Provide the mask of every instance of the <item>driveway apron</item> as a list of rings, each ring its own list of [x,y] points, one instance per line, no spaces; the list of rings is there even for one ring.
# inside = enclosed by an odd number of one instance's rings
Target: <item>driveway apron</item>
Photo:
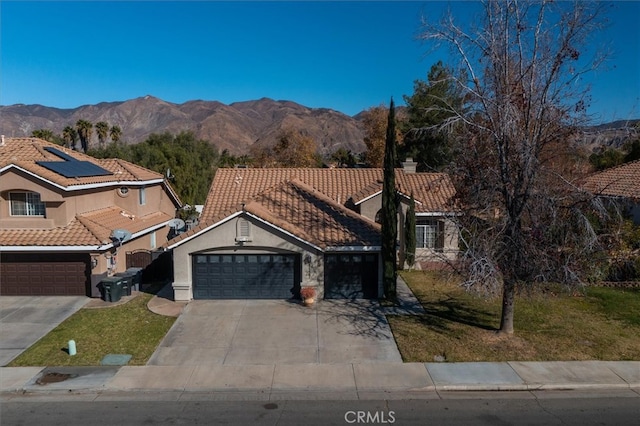
[[[149,361],[148,365],[201,365],[224,364],[228,365],[326,363],[403,362],[385,317],[374,302],[365,300],[359,301],[331,300],[320,301],[312,307],[305,307],[296,301],[274,300],[194,300],[189,303]]]
[[[84,296],[1,296],[0,301],[0,366],[4,366],[37,341],[86,304],[90,299]]]

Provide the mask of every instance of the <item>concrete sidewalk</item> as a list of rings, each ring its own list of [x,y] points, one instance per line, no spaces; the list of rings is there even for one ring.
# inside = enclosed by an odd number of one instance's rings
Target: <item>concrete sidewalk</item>
[[[571,362],[420,363],[315,364],[267,365],[152,366],[90,367],[34,367],[0,368],[0,391],[4,397],[27,394],[74,393],[163,392],[191,393],[196,392],[240,394],[245,398],[276,399],[347,399],[397,398],[408,399],[437,397],[437,391],[521,391],[544,390],[628,390],[640,396],[640,361],[621,362],[597,361]],[[58,382],[40,384],[46,377],[69,375],[68,379]]]

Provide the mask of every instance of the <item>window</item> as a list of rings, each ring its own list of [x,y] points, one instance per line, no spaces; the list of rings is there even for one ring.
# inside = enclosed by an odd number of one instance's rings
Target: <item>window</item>
[[[427,221],[416,224],[416,248],[425,248],[441,250],[443,247],[443,236],[442,223],[436,220]]]
[[[45,204],[41,201],[39,193],[31,192],[12,192],[9,194],[10,202],[11,216],[45,216]]]
[[[141,205],[145,205],[146,203],[146,198],[145,187],[140,187],[139,192],[139,204]]]

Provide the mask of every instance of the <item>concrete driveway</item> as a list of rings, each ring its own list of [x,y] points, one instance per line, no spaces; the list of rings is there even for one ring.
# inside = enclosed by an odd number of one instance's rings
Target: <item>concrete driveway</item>
[[[90,299],[84,296],[0,296],[0,366],[4,366],[70,316],[85,305]]]
[[[270,364],[403,362],[388,324],[376,302],[364,300],[357,301],[333,300],[321,300],[313,307],[306,307],[297,302],[281,300],[194,300],[189,303],[149,361],[147,365],[212,365],[216,364],[237,365]]]

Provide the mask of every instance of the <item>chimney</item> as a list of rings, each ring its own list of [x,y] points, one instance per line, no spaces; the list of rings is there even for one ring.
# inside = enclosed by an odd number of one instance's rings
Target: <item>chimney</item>
[[[1,135],[1,137],[0,146],[4,146],[5,144],[5,135]]]
[[[416,173],[417,162],[416,164],[411,157],[408,157],[405,162],[402,162],[403,169],[405,173],[409,174]]]

